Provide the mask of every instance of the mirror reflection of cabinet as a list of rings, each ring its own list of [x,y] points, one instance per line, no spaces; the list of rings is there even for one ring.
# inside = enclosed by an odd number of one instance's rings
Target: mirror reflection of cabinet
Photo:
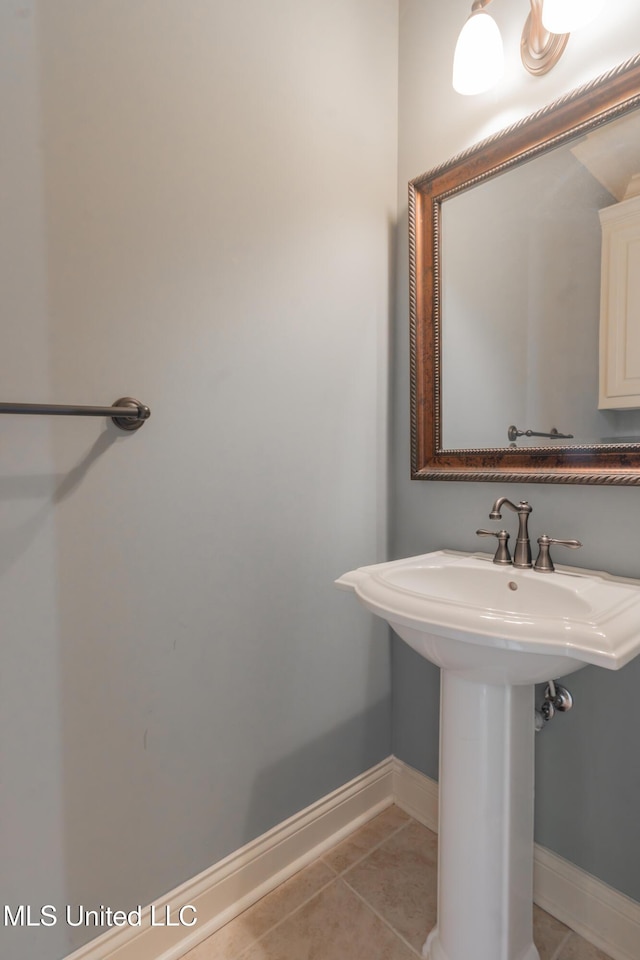
[[[600,318],[600,384],[599,409],[640,409],[640,195],[635,195],[600,211],[602,235],[601,313]]]

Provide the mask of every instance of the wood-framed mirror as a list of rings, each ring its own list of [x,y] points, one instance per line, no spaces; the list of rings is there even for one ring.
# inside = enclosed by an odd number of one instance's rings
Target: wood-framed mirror
[[[629,234],[626,207],[637,208],[640,224],[640,55],[409,183],[412,479],[433,480],[483,480],[615,484],[640,484],[640,231]],[[623,246],[606,234],[610,219],[622,219]],[[603,381],[615,380],[603,396]]]

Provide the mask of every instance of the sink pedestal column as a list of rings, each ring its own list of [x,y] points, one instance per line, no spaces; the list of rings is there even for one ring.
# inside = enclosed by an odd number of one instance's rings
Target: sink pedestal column
[[[532,935],[533,883],[534,739],[534,687],[492,685],[463,679],[450,671],[441,670],[441,706],[439,814],[438,919],[423,948],[423,956],[433,960],[540,960]]]

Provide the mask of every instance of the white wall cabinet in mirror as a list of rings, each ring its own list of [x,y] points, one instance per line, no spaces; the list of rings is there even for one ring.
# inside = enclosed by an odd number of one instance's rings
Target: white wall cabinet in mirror
[[[640,484],[640,398],[631,403],[602,404],[600,390],[600,336],[602,222],[628,198],[628,184],[640,170],[640,55],[409,183],[412,478],[424,480],[465,480]],[[626,374],[640,375],[640,236],[626,246],[626,277],[608,273],[607,292],[615,287],[624,309],[618,308],[614,325],[624,338]]]
[[[603,409],[624,410],[640,410],[640,195],[634,195],[600,211],[602,230],[602,262],[600,330],[600,390],[599,407]],[[640,194],[640,178],[633,178],[631,192]]]

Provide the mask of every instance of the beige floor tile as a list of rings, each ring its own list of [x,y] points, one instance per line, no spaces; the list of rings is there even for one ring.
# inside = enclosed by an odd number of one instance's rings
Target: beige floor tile
[[[327,863],[338,873],[342,873],[368,853],[381,842],[410,819],[399,807],[392,805],[386,809],[325,854],[322,859]]]
[[[184,956],[183,960],[415,960],[430,929],[436,921],[437,893],[437,836],[392,805],[304,870],[291,878]],[[542,960],[607,960],[611,959],[540,908],[534,906],[534,939]]]
[[[533,922],[534,942],[540,954],[540,960],[553,960],[555,953],[560,945],[570,932],[569,928],[558,920],[538,907],[534,905]]]
[[[316,894],[324,886],[335,879],[335,875],[326,864],[316,861],[286,881],[185,955],[184,960],[236,960],[239,954],[292,912]]]
[[[611,960],[608,956],[591,944],[586,941],[577,934],[573,933],[559,954],[558,960]]]
[[[344,875],[344,880],[419,952],[428,933],[436,922],[437,896],[437,838],[434,833],[415,821],[410,821],[406,826],[387,840],[367,857]]]
[[[241,960],[416,960],[415,955],[338,877],[333,883],[295,913],[242,954]]]

